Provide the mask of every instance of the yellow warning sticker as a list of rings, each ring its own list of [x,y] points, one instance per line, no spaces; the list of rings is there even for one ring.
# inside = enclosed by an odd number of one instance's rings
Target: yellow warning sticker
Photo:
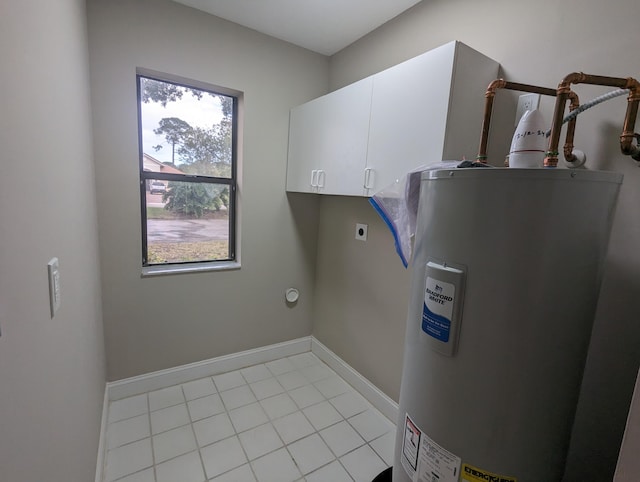
[[[495,474],[468,464],[463,464],[461,475],[461,482],[517,482],[517,478]]]

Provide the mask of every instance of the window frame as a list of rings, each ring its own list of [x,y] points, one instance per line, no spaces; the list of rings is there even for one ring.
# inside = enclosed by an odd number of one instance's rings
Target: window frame
[[[238,177],[238,126],[240,93],[201,82],[185,79],[137,68],[136,75],[138,147],[141,223],[141,231],[142,251],[141,256],[143,276],[162,274],[167,274],[217,270],[240,269],[237,245]],[[144,152],[142,130],[142,100],[141,83],[142,78],[163,82],[190,89],[198,90],[216,95],[232,98],[231,141],[231,174],[229,178],[189,174],[163,173],[144,170]],[[150,264],[148,260],[147,203],[146,195],[147,191],[147,186],[152,180],[185,182],[189,183],[227,185],[229,189],[229,200],[228,213],[229,219],[228,258],[218,259]]]

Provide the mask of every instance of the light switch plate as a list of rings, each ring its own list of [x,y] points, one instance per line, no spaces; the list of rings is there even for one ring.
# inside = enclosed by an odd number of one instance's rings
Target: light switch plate
[[[57,258],[52,258],[48,263],[49,294],[50,296],[50,309],[51,317],[53,318],[55,314],[60,307],[61,301],[60,281],[59,262]]]

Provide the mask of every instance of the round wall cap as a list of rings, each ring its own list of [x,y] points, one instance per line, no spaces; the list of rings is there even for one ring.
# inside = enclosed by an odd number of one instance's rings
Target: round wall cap
[[[288,288],[285,293],[285,295],[287,302],[292,303],[296,302],[298,300],[299,296],[299,291],[295,288]]]

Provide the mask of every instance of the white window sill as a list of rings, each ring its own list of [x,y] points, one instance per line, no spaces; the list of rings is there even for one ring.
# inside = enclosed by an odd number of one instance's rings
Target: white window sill
[[[224,271],[237,270],[241,268],[241,264],[237,261],[230,261],[226,262],[208,262],[180,265],[156,265],[142,268],[141,276],[143,277],[161,276],[191,273],[195,273],[215,271]]]

